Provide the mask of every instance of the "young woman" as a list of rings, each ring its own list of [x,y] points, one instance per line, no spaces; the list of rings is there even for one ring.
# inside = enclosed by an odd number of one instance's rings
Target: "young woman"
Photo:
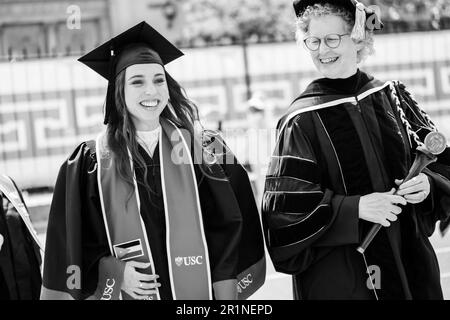
[[[438,261],[428,238],[434,232],[436,221],[448,222],[450,187],[450,152],[447,148],[435,164],[412,180],[402,183],[412,163],[416,147],[421,144],[425,135],[436,129],[426,114],[421,110],[403,85],[397,81],[382,82],[359,70],[357,65],[373,51],[373,30],[382,25],[375,13],[353,0],[298,0],[293,3],[297,18],[297,37],[309,52],[317,70],[323,77],[312,82],[293,103],[286,114],[278,123],[279,136],[267,177],[263,202],[263,220],[269,252],[277,270],[294,275],[294,296],[299,299],[442,299]],[[364,257],[356,250],[374,223],[384,226],[367,249]]]
[[[61,168],[55,188],[48,226],[42,297],[49,299],[69,298],[80,299],[234,299],[238,297],[238,283],[249,266],[258,280],[249,292],[263,283],[265,272],[262,235],[255,203],[246,173],[216,136],[213,144],[216,150],[211,150],[211,137],[201,140],[193,127],[197,117],[196,107],[185,95],[179,84],[166,72],[164,65],[182,55],[180,51],[147,24],[142,22],[84,56],[80,60],[109,80],[105,114],[106,131],[98,136],[95,142],[86,142],[79,145]],[[247,247],[257,253],[240,250],[244,221],[252,221],[248,226]],[[225,148],[228,160],[233,159],[232,163],[225,163],[220,152]]]

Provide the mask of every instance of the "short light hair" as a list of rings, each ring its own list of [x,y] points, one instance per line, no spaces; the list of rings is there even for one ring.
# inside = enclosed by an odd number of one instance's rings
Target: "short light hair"
[[[328,3],[324,4],[316,4],[312,6],[308,6],[301,16],[296,19],[296,30],[295,35],[297,43],[302,44],[304,34],[308,33],[309,29],[309,25],[312,17],[332,15],[341,17],[345,21],[347,28],[347,32],[351,33],[356,20],[349,11]],[[357,54],[357,62],[359,63],[365,60],[367,57],[375,52],[374,47],[373,31],[367,30],[366,28],[365,33],[364,46]]]

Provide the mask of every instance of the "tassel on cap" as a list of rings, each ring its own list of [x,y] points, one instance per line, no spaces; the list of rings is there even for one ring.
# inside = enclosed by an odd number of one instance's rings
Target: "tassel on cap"
[[[364,4],[360,2],[356,1],[355,23],[354,27],[351,34],[352,39],[356,41],[361,41],[365,39],[366,13]]]
[[[112,77],[114,73],[115,69],[115,60],[114,41],[112,41],[110,45],[109,69],[109,76],[111,78],[108,82],[106,98],[104,108],[104,125],[108,124],[112,119],[115,107],[115,87],[114,83],[115,81]]]

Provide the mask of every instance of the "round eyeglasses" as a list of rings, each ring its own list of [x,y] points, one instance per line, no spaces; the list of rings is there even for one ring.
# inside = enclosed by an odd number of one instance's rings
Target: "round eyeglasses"
[[[347,33],[348,34],[330,34],[326,35],[323,39],[325,44],[330,48],[336,48],[340,45],[342,36],[351,35]],[[304,43],[307,48],[312,51],[316,51],[319,49],[322,39],[317,37],[308,37],[303,40]]]

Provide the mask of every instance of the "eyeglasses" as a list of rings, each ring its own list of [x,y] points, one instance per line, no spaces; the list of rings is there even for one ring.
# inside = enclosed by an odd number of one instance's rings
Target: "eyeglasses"
[[[330,48],[336,48],[340,45],[342,36],[351,35],[347,33],[348,34],[329,34],[324,37],[324,43]],[[322,40],[320,38],[316,37],[308,37],[303,40],[305,45],[309,50],[313,51],[317,51],[319,48]]]

